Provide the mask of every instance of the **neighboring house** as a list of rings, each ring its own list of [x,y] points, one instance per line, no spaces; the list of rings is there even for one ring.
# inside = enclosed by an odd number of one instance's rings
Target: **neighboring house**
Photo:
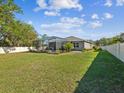
[[[124,33],[123,34],[122,32],[121,37],[124,41]]]
[[[63,48],[64,44],[67,44],[65,43],[69,42],[73,43],[74,47],[73,50],[80,51],[84,49],[92,49],[93,48],[93,44],[89,42],[79,38],[72,36],[65,38],[55,37],[51,39],[48,40],[48,48],[51,50],[58,50]]]

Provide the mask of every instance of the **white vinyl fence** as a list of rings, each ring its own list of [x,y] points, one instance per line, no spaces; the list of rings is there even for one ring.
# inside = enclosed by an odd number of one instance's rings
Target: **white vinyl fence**
[[[31,50],[29,49],[33,49],[30,47],[0,47],[0,54],[13,53],[23,52],[27,52]]]
[[[115,56],[124,62],[124,43],[120,43],[116,44],[107,46],[104,46],[100,47],[104,50],[108,50],[107,51]]]

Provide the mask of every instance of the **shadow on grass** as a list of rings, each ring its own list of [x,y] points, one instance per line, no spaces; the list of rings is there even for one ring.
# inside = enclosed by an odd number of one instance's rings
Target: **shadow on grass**
[[[89,68],[85,75],[84,75],[80,81],[77,81],[78,85],[74,92],[75,93],[124,93],[124,63],[107,52],[105,51],[100,51],[96,58],[95,59],[92,64]]]

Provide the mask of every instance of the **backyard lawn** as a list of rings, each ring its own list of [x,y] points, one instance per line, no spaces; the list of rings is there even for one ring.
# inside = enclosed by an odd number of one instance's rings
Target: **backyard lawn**
[[[0,93],[124,93],[124,63],[117,59],[115,57],[104,51],[97,52],[89,51],[88,52],[78,53],[79,52],[56,55],[49,54],[35,53],[24,53],[12,54],[0,55]]]

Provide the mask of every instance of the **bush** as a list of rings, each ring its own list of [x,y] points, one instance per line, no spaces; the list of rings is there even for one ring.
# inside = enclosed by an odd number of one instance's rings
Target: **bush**
[[[60,50],[56,50],[55,54],[60,54],[62,52]]]
[[[47,53],[50,54],[60,54],[62,52],[60,50],[52,51],[53,50],[48,50]]]
[[[101,47],[95,46],[93,47],[94,51],[101,51],[103,49],[99,48]]]
[[[72,51],[70,50],[73,49],[73,47],[74,47],[72,43],[69,42],[64,45],[64,49],[68,52]]]
[[[82,52],[86,51],[90,51],[94,49],[83,49]]]

